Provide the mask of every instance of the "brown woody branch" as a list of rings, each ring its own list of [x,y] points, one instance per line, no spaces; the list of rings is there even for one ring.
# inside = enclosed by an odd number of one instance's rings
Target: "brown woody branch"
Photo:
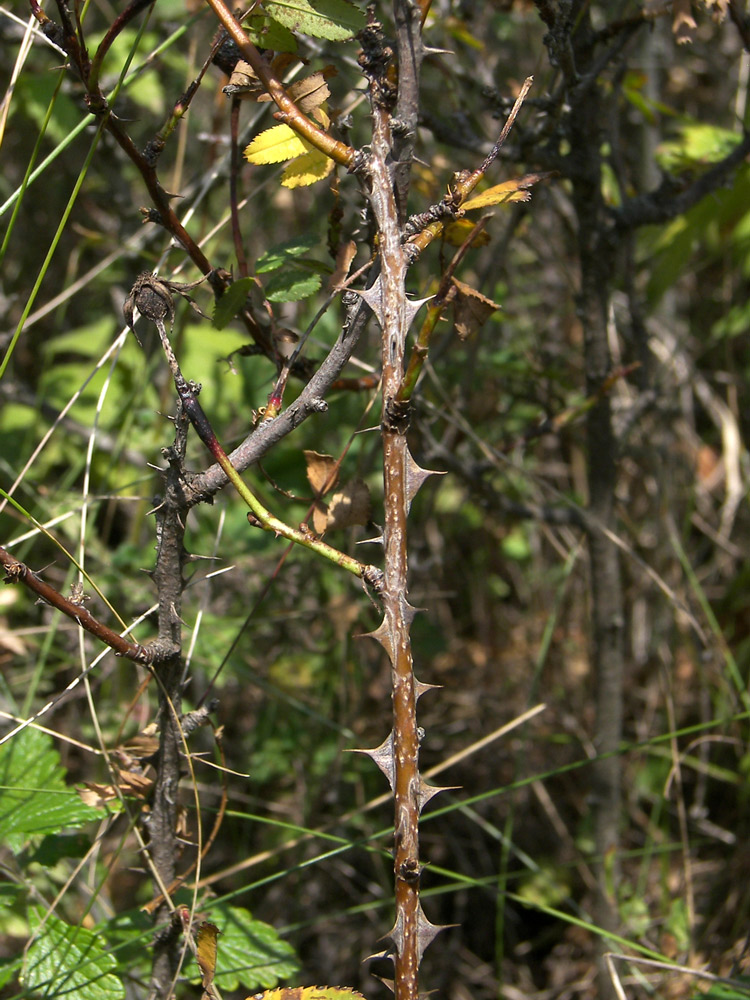
[[[153,657],[148,648],[131,642],[95,618],[84,606],[81,598],[67,598],[53,587],[44,581],[24,563],[17,560],[4,548],[0,546],[0,563],[5,569],[5,584],[20,583],[35,594],[45,603],[55,608],[77,623],[83,629],[112,648],[117,655],[145,664],[152,662]]]

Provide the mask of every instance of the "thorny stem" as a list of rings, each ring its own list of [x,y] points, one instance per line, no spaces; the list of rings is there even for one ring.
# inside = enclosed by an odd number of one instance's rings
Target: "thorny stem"
[[[177,407],[174,446],[164,452],[170,465],[164,475],[164,495],[156,510],[157,532],[157,552],[153,579],[158,595],[158,638],[161,654],[154,668],[158,680],[160,725],[160,741],[156,764],[156,779],[151,810],[148,816],[149,851],[162,885],[169,886],[175,881],[178,852],[177,821],[182,740],[179,721],[183,675],[181,606],[184,583],[184,566],[188,556],[184,544],[185,529],[184,462],[189,422],[183,408]],[[161,933],[155,938],[148,1000],[166,1000],[171,994],[173,981],[178,972],[181,950],[175,934]],[[171,901],[164,899],[154,912],[156,925],[167,923],[172,908]]]
[[[399,407],[396,398],[403,379],[405,343],[410,317],[405,290],[407,262],[402,240],[398,199],[406,193],[403,175],[395,188],[389,165],[393,157],[388,85],[386,80],[372,75],[373,139],[369,168],[371,189],[369,196],[378,230],[381,270],[379,281],[380,304],[376,312],[382,328],[383,442],[385,522],[383,536],[385,555],[384,619],[377,633],[391,659],[393,718],[394,867],[396,918],[391,938],[395,947],[395,1000],[416,1000],[418,993],[418,969],[420,958],[420,919],[419,884],[420,874],[418,822],[420,808],[419,745],[416,716],[417,689],[413,669],[410,632],[413,611],[407,602],[407,532],[409,455],[407,445],[408,407]],[[407,21],[410,4],[396,0],[396,23]],[[408,31],[408,44],[399,48],[399,56],[408,46],[411,55],[422,40]],[[419,83],[413,76],[412,87]]]

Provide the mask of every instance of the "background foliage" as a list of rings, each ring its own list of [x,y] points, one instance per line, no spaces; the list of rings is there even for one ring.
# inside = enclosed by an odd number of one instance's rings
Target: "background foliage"
[[[423,466],[448,472],[416,497],[410,521],[411,603],[423,609],[412,630],[418,676],[442,687],[419,703],[426,772],[459,754],[440,781],[458,787],[433,800],[422,819],[425,909],[433,923],[458,925],[438,938],[425,956],[425,986],[451,998],[596,996],[591,762],[596,755],[587,552],[578,513],[589,503],[583,425],[587,411],[573,189],[560,161],[568,153],[541,4],[444,2],[428,14],[413,211],[439,201],[456,170],[476,167],[490,148],[525,76],[535,85],[489,184],[529,170],[555,170],[527,202],[496,207],[457,275],[502,307],[465,341],[450,316],[438,326],[417,395],[409,447]],[[688,969],[733,978],[709,995],[740,997],[747,967],[748,645],[747,475],[748,169],[744,161],[715,189],[673,218],[620,234],[607,317],[614,376],[608,391],[619,450],[615,501],[624,595],[623,794],[618,859],[604,858],[622,937],[612,948],[666,963],[671,969],[615,961],[628,995],[692,996],[702,987]],[[351,749],[379,745],[387,728],[389,680],[381,649],[355,638],[377,627],[378,616],[355,582],[300,548],[283,560],[284,542],[249,527],[242,504],[226,491],[189,515],[190,576],[182,614],[188,636],[186,710],[216,697],[223,758],[209,727],[193,734],[180,797],[186,868],[226,797],[226,816],[198,876],[177,892],[177,903],[203,911],[221,930],[217,983],[225,995],[242,997],[278,982],[338,982],[381,997],[387,962],[363,963],[392,923],[391,812],[380,773]],[[2,10],[4,125],[0,210],[4,221],[0,484],[13,498],[0,513],[0,541],[65,594],[77,578],[69,553],[86,566],[91,612],[109,621],[145,618],[135,635],[148,639],[154,540],[152,506],[173,429],[174,388],[153,331],[140,329],[144,350],[123,329],[121,306],[138,272],[155,268],[182,282],[200,277],[157,225],[142,225],[143,179],[82,106],[80,85],[39,37],[24,51],[25,11]],[[140,997],[148,977],[152,886],[143,871],[135,827],[149,787],[115,796],[102,749],[146,776],[156,699],[146,671],[107,653],[81,683],[70,686],[101,651],[96,642],[17,586],[0,592],[0,678],[4,732],[53,703],[42,717],[0,745],[0,978],[5,996]],[[695,5],[690,41],[682,46],[684,3],[645,17],[639,3],[587,4],[595,28],[618,49],[600,73],[607,114],[600,127],[601,192],[607,211],[670,177],[675,198],[741,141],[748,105],[747,17],[739,4]],[[334,266],[327,244],[333,225],[358,242],[354,269],[367,261],[368,220],[357,188],[342,170],[313,187],[284,188],[281,163],[242,168],[240,217],[248,260],[282,325],[303,332],[319,308]],[[152,138],[205,59],[216,25],[207,7],[162,0],[118,36],[104,63],[103,89],[119,89],[114,106],[139,147]],[[340,477],[366,481],[373,496],[372,524],[331,533],[332,543],[351,552],[383,519],[372,379],[330,395],[328,414],[306,421],[252,472],[266,503],[292,524],[306,518],[311,499],[304,449],[344,457]],[[226,77],[212,67],[159,163],[178,213],[213,262],[237,271],[229,223]],[[227,451],[241,438],[274,385],[274,366],[258,354],[238,353],[248,337],[235,320],[217,328],[180,301],[172,339],[184,373],[202,383],[201,402]],[[300,52],[313,71],[332,64],[330,108],[351,115],[349,142],[369,139],[356,41],[301,35]],[[413,297],[431,296],[455,246],[437,240],[410,274]],[[337,335],[343,314],[335,302],[314,327],[305,356],[319,362]],[[378,332],[372,325],[345,374],[354,379],[378,374]],[[273,123],[266,105],[246,103],[240,121],[245,144]],[[92,46],[117,12],[102,0],[85,11]],[[499,740],[480,741],[542,701],[545,709]],[[177,996],[198,995],[199,971],[188,955]],[[206,449],[192,436],[186,465],[203,469]],[[204,285],[191,293],[209,317],[214,306]],[[287,243],[284,265],[275,269],[268,251]],[[630,18],[642,25],[626,39],[617,26]]]

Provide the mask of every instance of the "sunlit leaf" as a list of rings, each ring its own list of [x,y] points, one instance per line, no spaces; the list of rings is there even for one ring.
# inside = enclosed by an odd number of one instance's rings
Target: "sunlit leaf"
[[[305,0],[267,0],[264,7],[268,14],[290,30],[301,33],[330,40],[345,40],[352,37],[365,26],[365,17],[363,12],[347,0],[315,0],[314,5]]]
[[[0,841],[15,852],[19,851],[32,835],[56,834],[62,830],[75,828],[92,819],[101,820],[101,814],[82,802],[74,789],[66,786],[60,758],[49,736],[28,727],[0,747]]]
[[[657,158],[659,165],[670,172],[674,172],[706,166],[719,161],[728,155],[741,140],[741,134],[714,125],[695,122],[683,125],[680,129],[680,137],[672,141],[661,143],[657,151]]]
[[[265,289],[267,299],[274,302],[282,302],[297,301],[313,295],[320,287],[322,280],[320,275],[307,269],[293,266],[275,273],[269,281]]]
[[[444,230],[443,237],[446,242],[453,246],[461,247],[475,227],[473,223],[467,219],[459,219],[447,225]],[[471,246],[475,248],[487,245],[490,241],[490,238],[486,231],[482,230],[472,239]]]
[[[258,258],[255,271],[259,274],[276,270],[290,263],[294,258],[304,255],[314,248],[318,242],[317,237],[310,235],[301,235],[273,246]]]
[[[360,479],[354,479],[347,483],[331,497],[328,507],[326,530],[332,530],[350,527],[357,525],[367,525],[371,517],[372,507],[369,487]]]
[[[33,909],[29,915],[32,932],[38,931],[27,952],[22,978],[25,985],[32,991],[61,1000],[121,1000],[125,994],[124,985],[114,973],[117,968],[117,961],[94,931],[64,923],[54,915],[47,916],[42,925],[44,914],[41,909]]]
[[[461,207],[465,210],[470,210],[484,207],[513,202],[524,202],[530,200],[529,188],[539,179],[539,175],[527,175],[523,177],[513,179],[491,187],[479,194],[463,202]]]
[[[203,921],[200,925],[196,935],[196,958],[201,971],[203,990],[208,991],[214,979],[217,965],[218,937],[219,929],[212,923]]]
[[[281,182],[282,186],[289,188],[308,186],[323,179],[331,173],[335,165],[333,160],[318,150],[312,150],[297,158],[283,170]]]
[[[254,138],[244,151],[245,158],[252,164],[271,164],[295,158],[307,152],[311,148],[287,124],[280,124],[267,129]]]
[[[364,1000],[363,995],[353,989],[344,987],[314,986],[281,988],[258,993],[246,1000]]]

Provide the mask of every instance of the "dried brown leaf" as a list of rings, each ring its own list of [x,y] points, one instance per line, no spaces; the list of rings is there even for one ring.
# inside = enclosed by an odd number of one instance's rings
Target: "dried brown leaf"
[[[329,289],[335,289],[347,278],[352,262],[356,256],[357,246],[353,240],[341,244],[338,248],[336,255],[336,261],[334,270],[329,281]]]
[[[339,491],[333,495],[329,503],[326,530],[338,529],[358,525],[365,525],[369,522],[371,514],[371,502],[369,488],[361,479],[354,479],[349,482]]]
[[[454,278],[453,285],[456,289],[457,294],[453,304],[454,310],[454,319],[456,331],[461,340],[465,340],[474,333],[484,324],[491,314],[502,307],[468,285]]]
[[[674,0],[673,7],[673,21],[672,28],[675,39],[678,44],[684,44],[692,42],[694,37],[694,32],[697,27],[696,21],[693,17],[691,7],[691,0]]]
[[[268,99],[261,82],[250,64],[240,59],[235,66],[228,83],[222,90],[227,96],[258,100]]]
[[[316,72],[310,76],[295,82],[288,89],[289,96],[293,99],[303,113],[310,114],[324,103],[330,96],[330,91],[325,81],[324,72]]]
[[[136,771],[126,770],[120,770],[118,773],[118,782],[121,793],[126,796],[132,796],[142,798],[149,792],[153,784],[153,780]]]
[[[336,464],[336,459],[329,455],[306,449],[303,453],[306,461],[306,472],[309,483],[316,495],[321,496],[335,488],[338,482],[338,470]]]
[[[328,506],[321,501],[315,501],[312,518],[313,528],[316,534],[321,535],[325,532],[327,526],[328,516]]]
[[[103,809],[108,802],[117,799],[117,794],[113,785],[107,785],[91,782],[86,782],[85,787],[77,789],[80,799],[87,805],[93,808]]]

